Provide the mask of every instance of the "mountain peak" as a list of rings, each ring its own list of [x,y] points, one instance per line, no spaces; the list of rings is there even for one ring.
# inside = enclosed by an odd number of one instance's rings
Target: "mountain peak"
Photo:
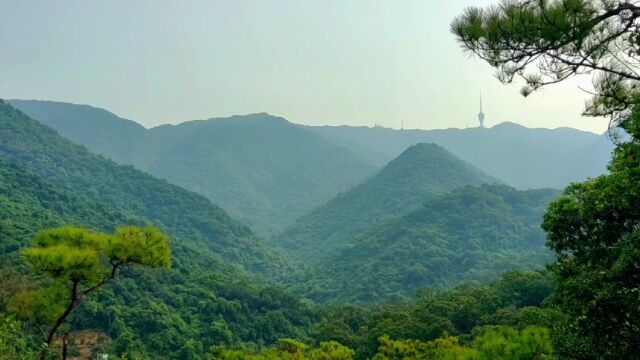
[[[498,182],[473,166],[456,157],[443,147],[432,143],[420,143],[410,147],[373,177],[362,184],[337,196],[305,217],[301,218],[275,240],[302,261],[313,262],[326,255],[325,249],[339,249],[352,238],[382,220],[402,215],[416,208],[424,202],[462,186]]]
[[[452,154],[442,146],[434,143],[419,143],[410,146],[397,157],[396,160],[406,160],[418,158],[427,158],[437,156],[455,156]]]
[[[445,188],[451,191],[452,185],[461,186],[470,184],[495,183],[500,181],[484,173],[474,166],[458,158],[442,146],[432,143],[420,143],[411,146],[381,170],[377,177],[386,182],[390,178],[394,178],[397,186],[433,186]]]

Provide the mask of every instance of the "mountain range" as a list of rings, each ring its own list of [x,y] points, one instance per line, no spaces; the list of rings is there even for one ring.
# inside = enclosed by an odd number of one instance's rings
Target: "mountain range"
[[[362,160],[358,154],[326,140],[305,128],[293,124],[282,118],[261,114],[185,122],[178,125],[165,125],[148,129],[103,110],[87,106],[53,102],[12,100],[10,103],[36,119],[60,132],[65,137],[119,163],[130,164],[144,171],[205,196],[260,232],[268,234],[281,229],[303,214],[330,199],[338,192],[350,188],[375,171],[374,167]]]
[[[253,341],[272,343],[283,337],[304,338],[304,328],[317,317],[305,300],[267,284],[266,279],[296,270],[287,257],[260,239],[247,227],[202,196],[155,178],[130,166],[119,165],[63,138],[55,131],[0,100],[0,228],[1,276],[3,292],[13,286],[34,286],[23,276],[28,269],[20,258],[20,250],[29,245],[36,231],[53,227],[71,225],[106,231],[125,225],[155,225],[168,234],[172,251],[172,270],[157,272],[134,268],[123,272],[122,279],[95,297],[88,298],[77,311],[71,326],[94,329],[110,339],[114,349],[132,354],[149,354],[164,358],[184,358],[198,348],[203,352],[203,343],[234,344]]]
[[[379,127],[322,126],[308,127],[308,129],[339,145],[347,147],[359,153],[373,165],[381,166],[396,157],[408,147],[417,143],[433,143],[441,145],[461,159],[469,162],[485,172],[494,176],[519,189],[542,188],[552,188],[561,189],[573,182],[582,181],[605,173],[611,152],[614,146],[607,133],[600,135],[571,128],[543,129],[528,128],[511,122],[505,122],[490,128],[480,128],[429,130],[397,130]]]
[[[585,177],[603,170],[579,163],[584,156],[609,152],[610,147],[603,137],[568,129],[540,130],[505,124],[493,128],[419,132],[379,129],[304,127],[264,113],[146,128],[101,109],[71,104],[36,101],[11,101],[23,111],[0,99],[0,226],[1,278],[19,282],[26,269],[19,255],[37,230],[72,224],[108,232],[121,225],[156,225],[170,236],[173,270],[157,272],[134,268],[123,273],[123,279],[80,307],[71,327],[96,329],[112,339],[113,350],[185,359],[187,353],[204,353],[206,344],[265,344],[287,336],[303,340],[319,317],[308,300],[321,304],[405,302],[423,288],[448,289],[464,281],[486,282],[513,268],[537,269],[550,259],[539,224],[547,204],[561,193],[557,190],[519,190],[510,186],[525,174],[533,177],[519,187],[551,182],[560,185],[570,179],[551,172],[562,166],[575,166]],[[538,159],[531,170],[525,162],[531,157]],[[537,170],[548,175],[534,177]],[[420,141],[428,134],[430,143]]]
[[[34,100],[10,100],[11,104],[37,120],[53,128],[66,138],[119,163],[133,165],[139,169],[204,196],[266,237],[276,236],[290,227],[299,218],[307,215],[339,194],[347,191],[366,180],[409,147],[419,143],[434,143],[443,146],[454,155],[507,184],[520,189],[539,188],[562,188],[574,181],[580,181],[604,173],[613,145],[606,135],[600,135],[568,128],[548,129],[531,129],[512,123],[505,123],[489,128],[429,130],[396,130],[378,127],[322,126],[300,126],[264,113],[186,122],[176,125],[165,125],[147,129],[135,122],[121,118],[105,110],[84,105]]]

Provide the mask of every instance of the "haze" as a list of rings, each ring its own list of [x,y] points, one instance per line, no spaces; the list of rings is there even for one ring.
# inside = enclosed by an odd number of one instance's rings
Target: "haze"
[[[449,22],[467,6],[492,4],[495,0],[415,1],[193,1],[179,3],[167,1],[52,2],[0,0],[3,15],[0,24],[0,68],[4,69],[0,89],[0,98],[42,99],[82,103],[105,108],[123,117],[133,119],[148,127],[194,119],[259,112],[281,115],[296,123],[316,125],[372,125],[378,122],[384,126],[426,129],[475,126],[479,92],[483,91],[488,127],[507,120],[530,127],[572,127],[600,133],[607,127],[606,119],[585,118],[580,115],[588,94],[576,90],[578,86],[589,87],[587,78],[549,88],[526,99],[519,95],[519,86],[503,86],[493,77],[490,66],[463,53],[449,31]]]

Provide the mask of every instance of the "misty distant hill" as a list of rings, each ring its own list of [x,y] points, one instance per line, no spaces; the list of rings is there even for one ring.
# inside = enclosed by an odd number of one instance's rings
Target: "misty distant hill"
[[[470,164],[459,159],[441,146],[433,144],[418,144],[410,147],[394,160],[388,164],[372,178],[347,192],[341,194],[308,215],[299,219],[283,233],[273,240],[287,251],[295,258],[307,263],[313,263],[324,257],[341,249],[348,241],[377,224],[390,218],[402,215],[416,208],[426,201],[462,186],[499,182],[499,180],[485,174]]]
[[[301,337],[301,324],[306,324],[315,316],[306,302],[280,289],[269,286],[263,281],[271,275],[290,274],[294,269],[285,257],[253,234],[249,228],[232,218],[204,197],[158,179],[128,166],[118,165],[63,138],[52,129],[34,120],[0,100],[0,255],[5,280],[11,275],[23,282],[22,271],[28,270],[19,250],[32,245],[35,232],[51,227],[71,225],[111,232],[117,226],[154,224],[168,234],[171,246],[172,266],[171,271],[151,271],[134,266],[120,273],[119,280],[100,293],[98,302],[94,297],[87,299],[90,306],[80,306],[73,314],[82,324],[71,323],[72,329],[90,328],[109,336],[112,342],[130,350],[132,342],[120,334],[135,334],[135,348],[152,358],[184,359],[183,342],[174,339],[207,339],[223,308],[230,341],[244,343],[251,341],[271,343],[282,337]],[[277,326],[265,327],[270,319],[278,319]],[[111,314],[112,321],[105,321],[105,314]]]
[[[134,121],[123,119],[103,109],[93,107],[86,105],[78,105],[59,102],[23,100],[8,100],[11,105],[27,114],[31,117],[56,130],[62,135],[75,142],[83,145],[93,152],[104,155],[118,162],[126,164],[133,164],[140,157],[139,153],[147,144],[144,127]]]
[[[473,164],[487,173],[497,177],[518,188],[563,188],[572,182],[581,181],[604,173],[614,144],[604,135],[599,135],[570,128],[546,129],[533,129],[507,122],[488,128],[451,129],[437,130],[396,130],[384,128],[333,126],[307,127],[311,130],[336,143],[350,148],[366,157],[372,165],[381,165],[394,158],[409,146],[422,142],[432,142],[443,146],[460,158]]]
[[[354,186],[373,173],[375,169],[356,152],[327,140],[308,129],[291,123],[282,118],[261,114],[187,122],[177,125],[167,125],[146,129],[135,122],[123,119],[104,110],[88,106],[44,101],[10,100],[12,104],[37,120],[59,131],[63,136],[119,163],[131,164],[142,170],[203,195],[260,231],[269,233],[280,229],[342,191]]]

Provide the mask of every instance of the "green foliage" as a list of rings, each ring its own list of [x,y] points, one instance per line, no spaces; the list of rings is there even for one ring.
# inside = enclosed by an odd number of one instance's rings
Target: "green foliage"
[[[20,322],[9,316],[6,316],[0,312],[0,360],[30,360],[35,358],[37,354],[30,335],[23,329],[23,326]]]
[[[310,348],[304,344],[292,339],[280,339],[277,347],[268,348],[259,352],[254,353],[243,350],[234,350],[219,346],[215,346],[210,349],[211,359],[228,360],[263,360],[278,359],[321,360],[349,360],[353,359],[354,351],[336,342],[321,342],[318,348]]]
[[[60,315],[64,312],[67,305],[66,301],[69,291],[64,282],[54,282],[48,286],[35,289],[24,290],[11,295],[7,300],[7,310],[12,313],[25,320],[29,320],[44,324],[53,324]]]
[[[151,267],[170,267],[170,252],[167,237],[155,228],[124,227],[119,229],[112,235],[74,227],[64,227],[39,232],[34,239],[35,246],[25,249],[23,255],[36,271],[45,273],[57,280],[93,285],[106,277],[115,275],[112,271],[121,267],[133,264]]]
[[[417,360],[421,359],[426,360],[452,360],[475,359],[476,352],[472,349],[467,348],[460,346],[457,338],[446,335],[433,341],[423,342],[415,340],[409,340],[397,341],[391,340],[388,336],[384,336],[379,339],[380,345],[378,352],[373,358],[375,360],[392,360],[413,359]]]
[[[502,326],[490,327],[481,330],[481,334],[473,339],[473,348],[477,351],[477,355],[470,358],[480,360],[515,360],[544,359],[554,359],[553,354],[553,349],[549,329],[532,326],[519,330]]]
[[[321,342],[318,348],[314,349],[309,352],[309,359],[314,360],[352,360],[356,352],[344,346],[337,342],[333,341],[328,342]]]
[[[387,334],[392,340],[412,339],[423,342],[434,341],[446,333],[465,338],[470,336],[477,328],[489,325],[502,325],[520,329],[530,326],[550,327],[558,317],[554,309],[541,308],[543,301],[553,290],[553,281],[549,273],[509,271],[498,281],[484,285],[475,285],[467,284],[445,291],[423,290],[414,303],[386,304],[364,307],[350,305],[333,306],[323,310],[323,321],[315,327],[314,338],[318,341],[336,341],[355,350],[358,359],[370,358],[375,355],[380,345],[379,338]]]
[[[636,108],[622,125],[632,137],[630,141],[619,145],[610,164],[610,174],[568,187],[563,196],[550,205],[543,225],[548,234],[548,245],[557,252],[558,260],[551,268],[558,278],[558,284],[553,300],[567,316],[559,319],[556,339],[558,352],[564,356],[580,358],[596,357],[602,359],[635,358],[640,344],[640,301],[638,295],[640,284],[640,230],[640,208],[640,133],[637,128],[640,118],[640,109]]]
[[[113,235],[91,231],[86,229],[73,227],[65,227],[38,232],[35,238],[35,245],[24,250],[22,254],[36,272],[48,275],[54,281],[51,285],[37,290],[18,294],[10,303],[17,314],[42,325],[50,326],[45,343],[50,348],[55,340],[59,329],[67,322],[69,317],[86,297],[116,277],[121,269],[130,265],[139,265],[153,268],[170,266],[170,250],[166,236],[156,229],[150,227],[144,228],[130,227],[117,229]],[[43,349],[40,358],[44,360],[47,349]]]
[[[356,237],[341,244],[342,249],[332,254],[330,248],[317,256],[321,259],[315,264],[311,264],[302,278],[293,280],[293,288],[319,303],[341,303],[348,302],[369,303],[382,300],[395,301],[410,299],[422,287],[449,288],[462,282],[494,280],[505,271],[516,268],[527,269],[539,268],[552,257],[550,252],[544,248],[544,234],[540,227],[545,206],[560,193],[554,190],[541,190],[519,191],[504,185],[483,185],[479,187],[466,187],[426,202],[415,210],[403,216],[376,225]],[[539,302],[539,295],[530,294],[532,302]],[[521,279],[524,288],[530,279]]]
[[[46,182],[19,166],[6,162],[0,155],[0,239],[0,253],[8,255],[16,252],[28,244],[35,232],[39,229],[56,227],[74,223],[105,230],[111,230],[119,224],[126,223],[136,224],[138,221],[122,214],[110,211],[106,206],[88,201],[74,194],[59,184],[52,182]],[[11,261],[16,258],[7,256],[0,261]]]
[[[503,326],[496,326],[482,329],[480,334],[476,335],[469,346],[461,345],[457,337],[452,337],[446,334],[442,337],[431,341],[423,342],[416,340],[391,340],[388,336],[384,336],[379,339],[380,345],[378,352],[372,359],[379,360],[407,359],[436,360],[514,360],[553,359],[553,350],[551,342],[549,329],[532,326],[519,330]]]
[[[515,0],[485,9],[469,8],[452,23],[452,30],[465,50],[471,51],[497,69],[499,80],[510,84],[516,76],[522,78],[526,83],[521,92],[524,97],[546,85],[557,83],[577,74],[594,74],[595,96],[586,113],[590,115],[612,115],[622,121],[627,116],[625,111],[639,103],[638,85],[640,78],[637,74],[636,58],[640,52],[637,29],[639,6],[633,2],[622,2],[606,0],[563,0],[537,1]]]
[[[485,327],[475,336],[470,344],[461,344],[460,339],[446,334],[436,339],[430,341],[408,340],[393,340],[387,335],[383,335],[378,339],[379,345],[375,354],[371,359],[378,360],[513,360],[553,359],[553,350],[548,329],[534,326],[530,326],[520,330],[504,326]],[[251,352],[243,350],[234,350],[223,347],[211,347],[211,359],[238,360],[298,359],[303,360],[352,360],[355,354],[353,350],[335,341],[321,342],[318,348],[307,349],[307,346],[294,340],[288,339],[279,342],[279,346],[266,349],[259,352]]]
[[[336,253],[345,248],[345,243],[361,233],[381,222],[408,212],[418,207],[425,201],[464,185],[480,184],[497,181],[466,162],[461,161],[445,149],[435,144],[419,144],[411,147],[390,163],[371,179],[345,193],[340,194],[326,204],[318,208],[308,215],[301,218],[282,234],[273,240],[306,264],[314,264],[325,256]]]
[[[638,32],[640,8],[636,2],[622,2],[602,0],[551,1],[509,1],[488,9],[470,8],[452,24],[452,29],[465,49],[472,51],[498,70],[500,79],[510,83],[516,75],[523,77],[527,86],[521,91],[525,96],[545,85],[559,82],[577,74],[592,73],[595,93],[586,110],[587,115],[609,115],[613,126],[621,128],[630,138],[625,139],[618,133],[613,137],[618,143],[609,167],[610,174],[569,186],[562,197],[549,206],[543,225],[548,234],[548,245],[556,252],[557,260],[550,268],[557,276],[557,287],[552,300],[562,313],[556,318],[553,337],[559,358],[600,359],[629,359],[638,357],[637,350],[640,345],[640,304],[638,293],[640,282],[638,263],[640,259],[640,213],[637,206],[640,202],[640,81],[637,58],[640,51]]]

